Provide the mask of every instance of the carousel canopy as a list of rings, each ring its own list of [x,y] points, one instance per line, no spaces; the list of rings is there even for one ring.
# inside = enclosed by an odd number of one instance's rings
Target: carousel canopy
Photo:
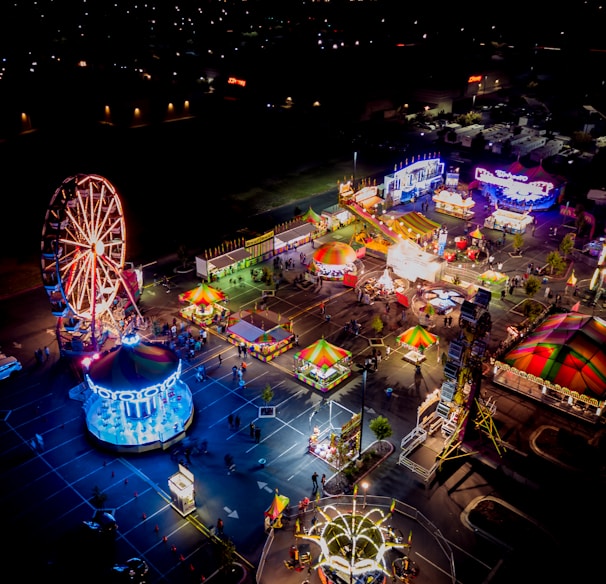
[[[333,345],[322,338],[301,351],[295,354],[295,359],[300,359],[311,363],[317,367],[322,368],[328,368],[348,357],[351,357],[351,352],[345,349]]]
[[[414,349],[424,348],[425,349],[434,345],[438,341],[438,337],[430,332],[425,328],[420,325],[417,325],[408,329],[399,335],[396,339],[398,343],[405,345]]]
[[[202,283],[197,287],[179,295],[179,300],[183,302],[189,302],[196,305],[203,304],[207,306],[212,303],[224,300],[225,296],[223,292],[212,287],[205,283]]]
[[[342,242],[334,241],[325,243],[317,249],[313,255],[313,260],[322,264],[331,265],[336,265],[341,266],[353,263],[357,257],[356,253],[350,245]]]
[[[517,346],[506,354],[501,360],[506,365],[510,366],[514,372],[536,377],[539,382],[547,382],[556,389],[562,388],[602,400],[606,395],[606,321],[592,316],[575,313],[563,313],[550,316]]]
[[[115,390],[139,390],[164,381],[172,374],[178,370],[179,358],[173,351],[161,345],[140,343],[133,345],[122,345],[117,349],[108,353],[92,363],[89,372],[90,378],[98,385]]]

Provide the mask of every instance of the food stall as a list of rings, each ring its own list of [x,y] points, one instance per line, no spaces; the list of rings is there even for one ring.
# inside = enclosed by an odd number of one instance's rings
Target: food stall
[[[497,209],[489,216],[485,219],[484,226],[488,228],[503,231],[514,234],[519,233],[525,233],[527,227],[533,223],[533,217],[526,213],[518,213],[501,209]]]
[[[462,193],[458,191],[452,191],[443,189],[434,193],[432,199],[435,204],[435,211],[444,214],[463,219],[471,219],[475,214],[471,209],[475,206],[475,202],[469,193]]]
[[[294,336],[291,330],[290,323],[279,324],[279,317],[270,311],[259,312],[241,311],[241,318],[228,326],[226,333],[228,342],[238,346],[244,343],[249,354],[262,361],[268,362],[292,347],[294,342]]]
[[[295,367],[295,377],[306,384],[324,392],[333,388],[351,375],[352,352],[334,345],[322,338],[294,355]]]

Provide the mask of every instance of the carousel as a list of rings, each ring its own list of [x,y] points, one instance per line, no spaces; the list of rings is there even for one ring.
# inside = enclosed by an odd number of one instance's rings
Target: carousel
[[[225,294],[221,291],[210,286],[206,283],[202,283],[197,287],[179,295],[179,301],[186,305],[179,312],[180,316],[186,320],[200,326],[209,326],[218,322],[224,319],[228,316],[228,309],[220,303],[226,300]]]
[[[295,377],[314,388],[324,392],[331,390],[351,375],[352,352],[334,345],[322,338],[294,355],[295,367]]]
[[[309,268],[316,276],[326,280],[339,281],[343,281],[345,274],[357,274],[356,260],[359,258],[356,252],[349,244],[336,241],[332,241],[323,244],[315,251]]]
[[[182,362],[173,351],[161,345],[142,342],[137,334],[132,334],[123,338],[122,345],[96,359],[85,359],[85,382],[88,388],[84,406],[88,432],[102,445],[121,452],[142,452],[166,447],[184,437],[185,431],[192,422],[194,413],[192,396],[189,387],[181,380]]]

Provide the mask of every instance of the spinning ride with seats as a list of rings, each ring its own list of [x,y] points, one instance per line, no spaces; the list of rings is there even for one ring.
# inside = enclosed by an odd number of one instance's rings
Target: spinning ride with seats
[[[125,269],[125,255],[126,243],[125,222],[121,201],[113,185],[102,176],[80,174],[66,178],[53,194],[44,219],[41,246],[41,266],[43,283],[49,297],[53,314],[57,317],[57,339],[62,354],[73,355],[94,354],[109,338],[120,339],[132,326],[131,316],[140,316],[136,301],[140,290],[139,283],[133,272]]]

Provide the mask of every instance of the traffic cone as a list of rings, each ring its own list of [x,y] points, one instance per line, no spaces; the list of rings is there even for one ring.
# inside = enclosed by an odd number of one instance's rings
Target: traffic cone
[[[134,491],[134,497],[137,498],[138,496],[138,492],[136,491]]]
[[[183,554],[180,554],[179,556],[179,560],[182,562],[186,561],[185,560],[185,558]]]
[[[190,572],[194,572],[195,570],[195,569],[194,565],[190,563],[189,568]]]
[[[162,540],[165,544],[166,543],[168,539],[166,535],[165,534],[162,538]]]
[[[142,515],[142,519],[145,520],[147,519],[147,516],[145,512],[143,512]]]
[[[128,480],[126,477],[124,480],[124,485],[127,485],[128,484]]]
[[[171,547],[171,551],[174,553],[178,552],[177,551],[177,549],[175,545],[173,544]]]
[[[159,528],[158,524],[155,524],[154,530],[157,534],[159,532]]]

